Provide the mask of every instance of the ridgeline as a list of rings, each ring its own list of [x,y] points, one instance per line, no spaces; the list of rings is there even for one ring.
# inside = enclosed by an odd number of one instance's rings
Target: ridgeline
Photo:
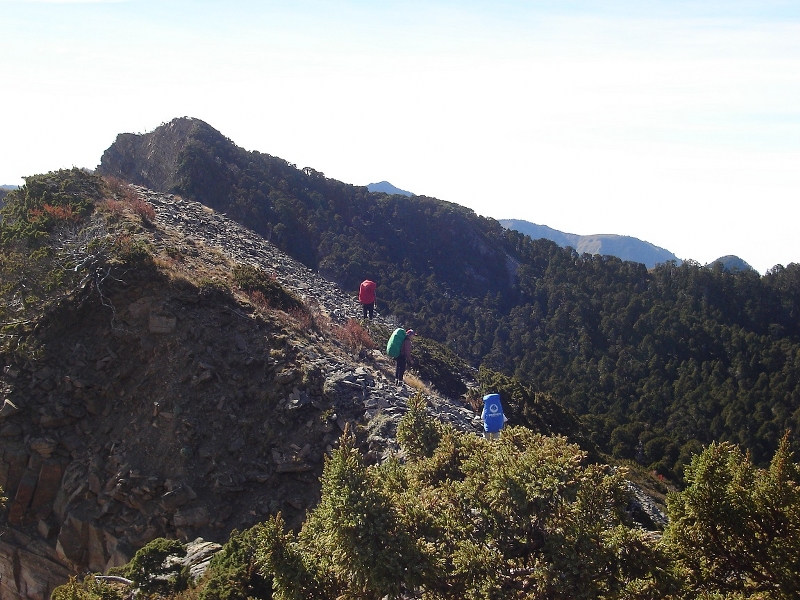
[[[350,291],[367,277],[379,283],[379,303],[399,319],[444,345],[471,364],[513,376],[577,414],[595,445],[616,458],[630,460],[678,482],[691,455],[713,441],[729,440],[749,450],[757,464],[766,464],[786,430],[797,432],[800,419],[800,265],[776,266],[762,277],[750,270],[731,271],[719,263],[706,267],[691,262],[662,264],[648,271],[644,265],[604,256],[577,253],[545,240],[533,240],[458,205],[423,196],[386,195],[331,179],[309,167],[300,169],[282,159],[241,148],[202,121],[182,117],[144,135],[122,134],[103,156],[99,171],[156,190],[195,199],[256,231],[311,268]],[[789,441],[796,452],[800,447],[796,434]]]

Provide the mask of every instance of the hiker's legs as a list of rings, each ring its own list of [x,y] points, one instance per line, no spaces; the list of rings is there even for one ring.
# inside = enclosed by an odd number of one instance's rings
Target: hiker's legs
[[[374,302],[367,304],[362,304],[363,316],[364,319],[372,319],[374,312]]]
[[[406,367],[406,356],[401,354],[401,355],[397,357],[396,373],[395,374],[397,383],[402,383],[404,374]]]

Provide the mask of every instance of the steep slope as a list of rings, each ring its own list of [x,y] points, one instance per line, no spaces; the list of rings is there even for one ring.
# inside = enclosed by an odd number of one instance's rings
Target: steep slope
[[[391,446],[391,426],[404,411],[411,389],[389,385],[392,367],[379,351],[352,344],[343,325],[358,311],[354,299],[244,228],[197,203],[138,189],[131,204],[112,199],[104,207],[105,230],[129,261],[105,265],[102,287],[60,300],[34,327],[18,329],[19,343],[5,351],[0,386],[0,484],[10,499],[0,550],[0,594],[4,598],[44,598],[70,575],[126,563],[136,549],[157,536],[225,541],[233,528],[242,529],[280,510],[295,527],[318,498],[322,460],[346,426],[358,432],[364,451],[375,457]],[[272,276],[300,300],[296,309],[285,310],[237,287],[235,275],[246,264]],[[462,429],[477,430],[473,411],[457,403],[430,395],[434,413]],[[142,220],[132,207],[151,210],[152,214]]]
[[[200,120],[187,118],[177,119],[163,125],[143,139],[140,135],[128,133],[119,134],[114,143],[103,155],[100,171],[109,174],[125,172],[129,176],[125,179],[153,190],[170,190],[179,184],[177,176],[179,160],[188,140],[205,129],[207,125]]]
[[[580,254],[584,253],[615,256],[623,260],[643,263],[649,269],[658,264],[673,261],[680,264],[680,260],[673,253],[642,240],[628,236],[609,234],[580,235],[561,232],[543,225],[539,225],[522,220],[510,219],[498,220],[504,227],[518,231],[535,239],[542,238],[550,240],[562,247],[572,247]]]

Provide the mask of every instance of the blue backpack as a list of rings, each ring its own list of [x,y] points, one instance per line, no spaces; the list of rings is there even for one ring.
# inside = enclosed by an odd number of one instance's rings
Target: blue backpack
[[[484,424],[484,429],[486,432],[495,433],[502,430],[506,419],[504,415],[501,399],[499,394],[494,393],[483,396],[484,406],[482,416]]]

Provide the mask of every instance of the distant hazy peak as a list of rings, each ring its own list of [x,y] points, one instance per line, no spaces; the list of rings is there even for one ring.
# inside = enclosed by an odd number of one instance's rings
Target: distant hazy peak
[[[413,193],[398,188],[394,186],[390,183],[386,181],[380,181],[382,182],[368,184],[367,187],[370,192],[379,192],[386,193],[391,195],[396,194],[407,196],[409,197],[414,195]]]
[[[673,253],[642,240],[628,236],[608,234],[581,235],[561,232],[544,225],[538,225],[524,220],[508,219],[498,220],[504,227],[518,231],[535,239],[545,238],[552,241],[562,247],[572,246],[580,255],[584,253],[616,256],[623,260],[642,263],[648,268],[652,268],[657,264],[670,261],[681,262]]]
[[[754,270],[752,266],[742,259],[734,255],[727,255],[717,259],[705,266],[713,267],[716,264],[720,264],[724,269],[731,272],[740,271]]]

